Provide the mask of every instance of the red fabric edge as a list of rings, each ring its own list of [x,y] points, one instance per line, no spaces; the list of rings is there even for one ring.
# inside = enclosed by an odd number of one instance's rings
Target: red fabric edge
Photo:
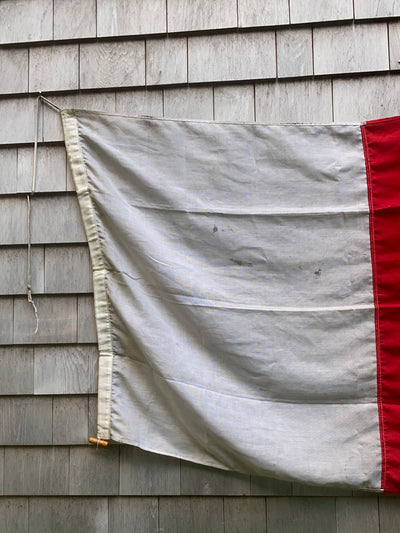
[[[400,493],[400,117],[393,117],[367,122],[361,126],[365,157],[370,213],[370,230],[375,310],[376,345],[377,359],[377,398],[379,415],[382,456],[382,470],[381,487],[385,492]]]

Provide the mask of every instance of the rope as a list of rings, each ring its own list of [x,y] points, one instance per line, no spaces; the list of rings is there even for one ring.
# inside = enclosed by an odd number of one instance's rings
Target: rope
[[[33,298],[32,297],[32,265],[31,242],[31,199],[34,195],[36,186],[37,164],[38,133],[39,127],[40,103],[45,103],[55,111],[61,112],[61,109],[56,105],[40,94],[38,95],[36,102],[34,128],[34,140],[33,163],[32,174],[31,191],[26,195],[27,201],[27,273],[26,277],[27,281],[26,292],[28,301],[32,306],[34,311],[36,322],[35,335],[37,334],[39,327],[39,319],[38,310]]]

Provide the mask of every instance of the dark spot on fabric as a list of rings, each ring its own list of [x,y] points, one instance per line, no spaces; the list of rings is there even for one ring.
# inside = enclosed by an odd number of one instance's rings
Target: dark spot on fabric
[[[213,228],[213,233],[214,233],[218,232],[218,228],[215,224]]]
[[[240,260],[235,260],[237,259],[230,258],[230,261],[234,263],[239,266],[250,267],[254,266],[253,265],[253,263]]]
[[[314,271],[314,275],[318,277],[320,276],[322,272],[321,268],[319,268]]]

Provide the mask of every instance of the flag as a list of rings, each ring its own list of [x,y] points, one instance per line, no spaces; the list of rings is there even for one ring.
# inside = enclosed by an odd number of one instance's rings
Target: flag
[[[383,119],[362,124],[294,125],[239,124],[129,117],[78,110],[63,110],[62,115],[66,145],[91,254],[99,351],[98,437],[213,467],[301,482],[399,493],[400,489],[400,118]]]

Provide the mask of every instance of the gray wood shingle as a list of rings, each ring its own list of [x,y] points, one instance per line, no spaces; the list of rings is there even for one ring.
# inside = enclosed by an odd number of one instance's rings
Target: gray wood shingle
[[[88,397],[75,396],[77,397],[55,397],[53,400],[53,445],[68,445],[88,444]]]
[[[132,446],[121,446],[120,467],[120,495],[180,495],[180,460],[170,457],[153,454]]]
[[[400,70],[400,23],[398,22],[396,23],[392,23],[388,25],[389,35],[389,44],[390,66],[391,70]]]
[[[371,25],[362,24],[319,28],[315,28],[313,32],[314,56],[314,71],[316,75],[387,70],[389,67],[387,25],[382,23]]]
[[[353,17],[353,4],[352,0],[336,0],[333,2],[330,0],[290,0],[290,15],[291,23],[297,23],[314,22],[335,20],[352,19]]]
[[[312,32],[308,27],[304,29],[281,31],[277,32],[277,61],[278,77],[292,77],[309,76],[313,74]]]
[[[281,82],[261,84],[257,84],[255,88],[255,96],[256,120],[260,122],[273,123],[308,122],[318,122],[323,123],[332,121],[332,105],[331,82],[327,80],[314,80],[312,81],[303,81]]]
[[[226,498],[224,500],[224,511],[225,531],[232,533],[241,533],[245,532],[258,533],[266,533],[266,505],[265,498],[258,497],[258,498]]]
[[[53,4],[52,0],[36,0],[33,2],[30,0],[2,0],[0,3],[0,44],[42,40],[51,40],[53,36]]]
[[[8,193],[12,193],[16,192],[17,182],[17,149],[13,148],[0,148],[0,194]]]
[[[0,498],[0,515],[2,518],[1,529],[2,527],[2,533],[28,533],[28,498],[4,498]]]
[[[300,497],[294,498],[270,498],[267,498],[267,531],[272,531],[275,533],[287,533],[295,525],[297,531],[307,531],[307,533],[337,533],[336,525],[335,506],[335,498],[304,498]]]
[[[104,448],[93,446],[86,446],[82,447],[72,447],[70,450],[70,495],[118,495],[119,483],[119,447],[115,446]]]
[[[236,0],[220,0],[216,2],[212,0],[203,0],[200,2],[189,2],[185,0],[168,0],[168,32],[176,32],[225,28],[233,28],[237,26],[237,15]]]
[[[28,49],[0,49],[0,70],[1,74],[0,81],[0,93],[3,94],[28,92]]]
[[[400,16],[400,2],[397,0],[354,0],[355,17],[358,18],[393,17],[396,16]]]
[[[182,461],[181,466],[181,494],[189,496],[198,495],[210,496],[211,495],[219,496],[226,495],[250,495],[250,476],[243,474],[216,469],[205,466]]]
[[[158,531],[158,499],[145,497],[136,498],[132,497],[117,497],[109,499],[109,533],[132,533],[132,531],[143,532],[154,532]]]
[[[399,107],[398,96],[400,88],[400,76],[394,76],[382,75],[384,76],[364,77],[349,79],[333,79],[333,97],[334,117],[335,121],[341,122],[370,120],[385,117],[398,115],[399,111]]]
[[[30,92],[43,91],[71,90],[79,88],[79,81],[78,77],[79,69],[79,50],[78,45],[53,45],[55,46],[35,47],[30,48],[29,63],[29,88]]]
[[[379,533],[379,523],[378,502],[377,497],[371,495],[370,497],[356,498],[336,498],[336,505],[337,533],[351,533],[355,532],[370,533]],[[387,529],[383,529],[381,533],[386,533]]]
[[[126,2],[126,0],[97,0],[97,32],[99,37],[106,36],[129,35],[160,33],[166,32],[166,0],[148,0],[145,2]]]
[[[77,301],[76,296],[54,297],[39,297],[34,297],[39,316],[39,328],[35,335],[36,321],[33,309],[31,305],[26,298],[22,298],[16,297],[14,304],[14,344],[38,344],[61,343],[74,343],[77,339]]]
[[[37,160],[35,188],[35,192],[41,192],[66,191],[66,154],[64,146],[39,146],[37,153]],[[17,181],[16,192],[30,192],[32,183],[33,153],[33,148],[18,148],[18,155]]]
[[[168,531],[168,533],[181,533],[185,530],[192,533],[210,533],[210,526],[211,524],[213,533],[224,533],[223,498],[213,497],[204,498],[182,497],[178,499],[174,498],[166,497],[159,500],[159,526],[161,531]]]
[[[77,313],[78,320],[77,339],[78,343],[93,343],[97,342],[97,334],[95,320],[94,303],[93,296],[80,296],[78,300],[78,304]]]
[[[33,349],[26,347],[13,347],[0,347],[0,396],[4,395],[33,394],[34,382],[34,368]]]
[[[254,121],[254,85],[233,85],[231,86],[216,86],[214,89],[215,120],[220,121],[239,121],[250,122]]]
[[[197,88],[169,89],[164,90],[164,116],[168,118],[180,118],[208,120],[213,120],[213,91],[211,87],[195,87]]]
[[[88,246],[72,246],[68,247],[64,246],[46,246],[45,251],[45,281],[44,285],[46,293],[76,293],[89,292],[93,291],[92,278]]]
[[[147,116],[162,117],[163,115],[163,95],[162,90],[158,89],[159,90],[153,90],[119,91],[116,94],[116,112],[122,114],[134,116],[147,115]]]
[[[187,38],[170,38],[166,40],[148,40],[146,44],[146,84],[151,85],[187,83]]]
[[[13,298],[6,298],[2,297],[0,300],[0,344],[12,344],[13,342],[14,323],[13,319],[14,311],[14,302]]]
[[[61,497],[46,498],[34,497],[29,499],[29,533],[109,533],[108,526],[108,502],[107,498],[73,498]]]
[[[0,263],[2,266],[2,274],[0,278],[0,295],[22,295],[26,294],[27,276],[27,260],[28,254],[26,246],[24,247],[0,247]],[[43,247],[33,247],[31,250],[31,268],[32,275],[31,282],[32,288],[35,293],[42,293],[44,290],[44,251]]]
[[[6,447],[4,458],[4,494],[16,496],[33,495],[67,495],[69,486],[69,451],[68,447],[55,447],[41,446],[39,447]]]
[[[125,41],[123,42],[106,42],[83,44],[80,47],[80,85],[81,89],[96,88],[118,87],[131,86],[145,86],[145,45],[144,41]]]
[[[289,24],[289,4],[287,0],[271,0],[267,2],[264,0],[238,0],[238,25],[243,28],[247,27],[268,26],[285,24]]]
[[[97,345],[75,345],[73,346],[39,346],[34,348],[34,393],[43,395],[50,394],[88,394],[96,392],[97,386]]]
[[[96,10],[97,4],[96,0],[54,0],[54,39],[76,39],[81,38],[96,37]]]
[[[276,72],[275,32],[262,32],[229,34],[195,37],[188,37],[188,59],[189,67],[188,82],[203,82],[275,78]]]
[[[290,496],[292,492],[292,484],[289,482],[281,480],[256,476],[251,476],[251,495],[254,496]]]
[[[45,445],[52,444],[52,398],[46,398],[40,397],[34,398],[17,396],[19,397],[0,397],[0,445]]]

